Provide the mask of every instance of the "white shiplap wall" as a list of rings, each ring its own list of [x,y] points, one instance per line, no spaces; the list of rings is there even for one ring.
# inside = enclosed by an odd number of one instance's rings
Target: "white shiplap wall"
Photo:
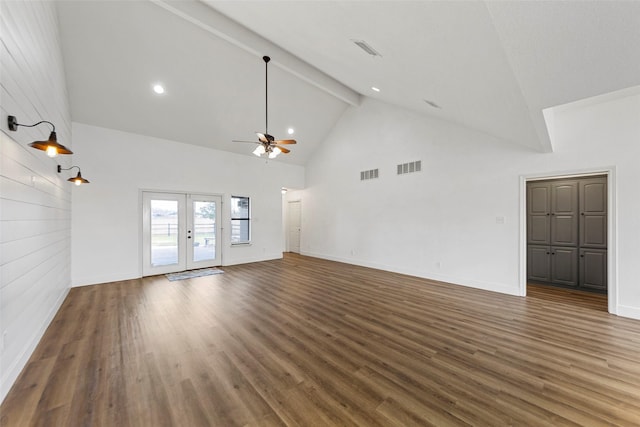
[[[8,131],[7,115],[15,115],[20,123],[31,124],[47,119],[56,126],[58,141],[71,149],[71,124],[56,12],[54,2],[0,1],[0,111],[0,367],[0,400],[4,399],[68,292],[70,286],[71,198],[72,185],[65,180],[70,175],[56,173],[56,165],[71,166],[71,155],[50,159],[44,152],[28,148],[29,141],[47,139],[51,128],[45,124],[32,128],[19,127],[17,132]]]

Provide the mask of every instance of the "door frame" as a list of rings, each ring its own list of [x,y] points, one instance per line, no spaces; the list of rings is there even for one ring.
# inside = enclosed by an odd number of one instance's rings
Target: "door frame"
[[[609,167],[532,174],[520,175],[520,248],[519,253],[520,257],[519,264],[519,296],[527,296],[527,190],[526,186],[528,182],[551,179],[558,179],[587,177],[597,175],[605,175],[607,179],[607,258],[607,292],[608,312],[617,315],[619,310],[617,268],[617,231],[616,188],[616,170],[614,165]]]
[[[144,247],[144,236],[143,213],[144,206],[143,195],[146,192],[152,193],[179,194],[195,196],[215,196],[220,198],[220,225],[218,229],[220,236],[220,266],[224,265],[226,243],[227,239],[226,233],[227,227],[223,226],[229,218],[225,210],[226,202],[224,193],[177,190],[170,190],[164,189],[160,190],[144,188],[138,190],[138,240],[138,277],[143,277],[144,265],[143,255]]]

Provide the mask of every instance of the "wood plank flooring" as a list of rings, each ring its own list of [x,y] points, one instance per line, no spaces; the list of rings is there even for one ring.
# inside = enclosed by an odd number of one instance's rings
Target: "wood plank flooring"
[[[640,425],[640,321],[616,317],[588,304],[575,306],[533,286],[525,299],[290,254],[285,259],[223,268],[224,274],[172,282],[160,276],[73,289],[0,409],[1,426],[386,426],[617,425]]]

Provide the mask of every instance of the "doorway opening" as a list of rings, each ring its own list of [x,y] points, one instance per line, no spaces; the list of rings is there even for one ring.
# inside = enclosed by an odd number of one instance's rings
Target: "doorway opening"
[[[144,191],[142,195],[142,268],[143,276],[171,273],[200,268],[212,267],[221,265],[221,197],[214,195],[191,194],[181,193],[148,192]]]
[[[616,303],[617,287],[615,265],[615,221],[614,180],[613,169],[565,174],[523,177],[521,181],[522,208],[521,223],[521,287],[522,295],[530,295],[537,298],[554,299],[563,298],[568,303],[580,305],[586,301],[593,307],[602,306],[611,313],[616,314]]]

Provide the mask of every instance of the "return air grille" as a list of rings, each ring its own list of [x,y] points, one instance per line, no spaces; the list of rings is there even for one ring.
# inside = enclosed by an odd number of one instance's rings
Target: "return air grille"
[[[362,180],[366,180],[375,179],[379,178],[379,172],[377,168],[372,170],[362,171],[360,173],[360,179]]]
[[[421,161],[419,160],[411,162],[407,163],[399,164],[397,166],[397,173],[398,175],[410,173],[419,172],[421,171]]]

